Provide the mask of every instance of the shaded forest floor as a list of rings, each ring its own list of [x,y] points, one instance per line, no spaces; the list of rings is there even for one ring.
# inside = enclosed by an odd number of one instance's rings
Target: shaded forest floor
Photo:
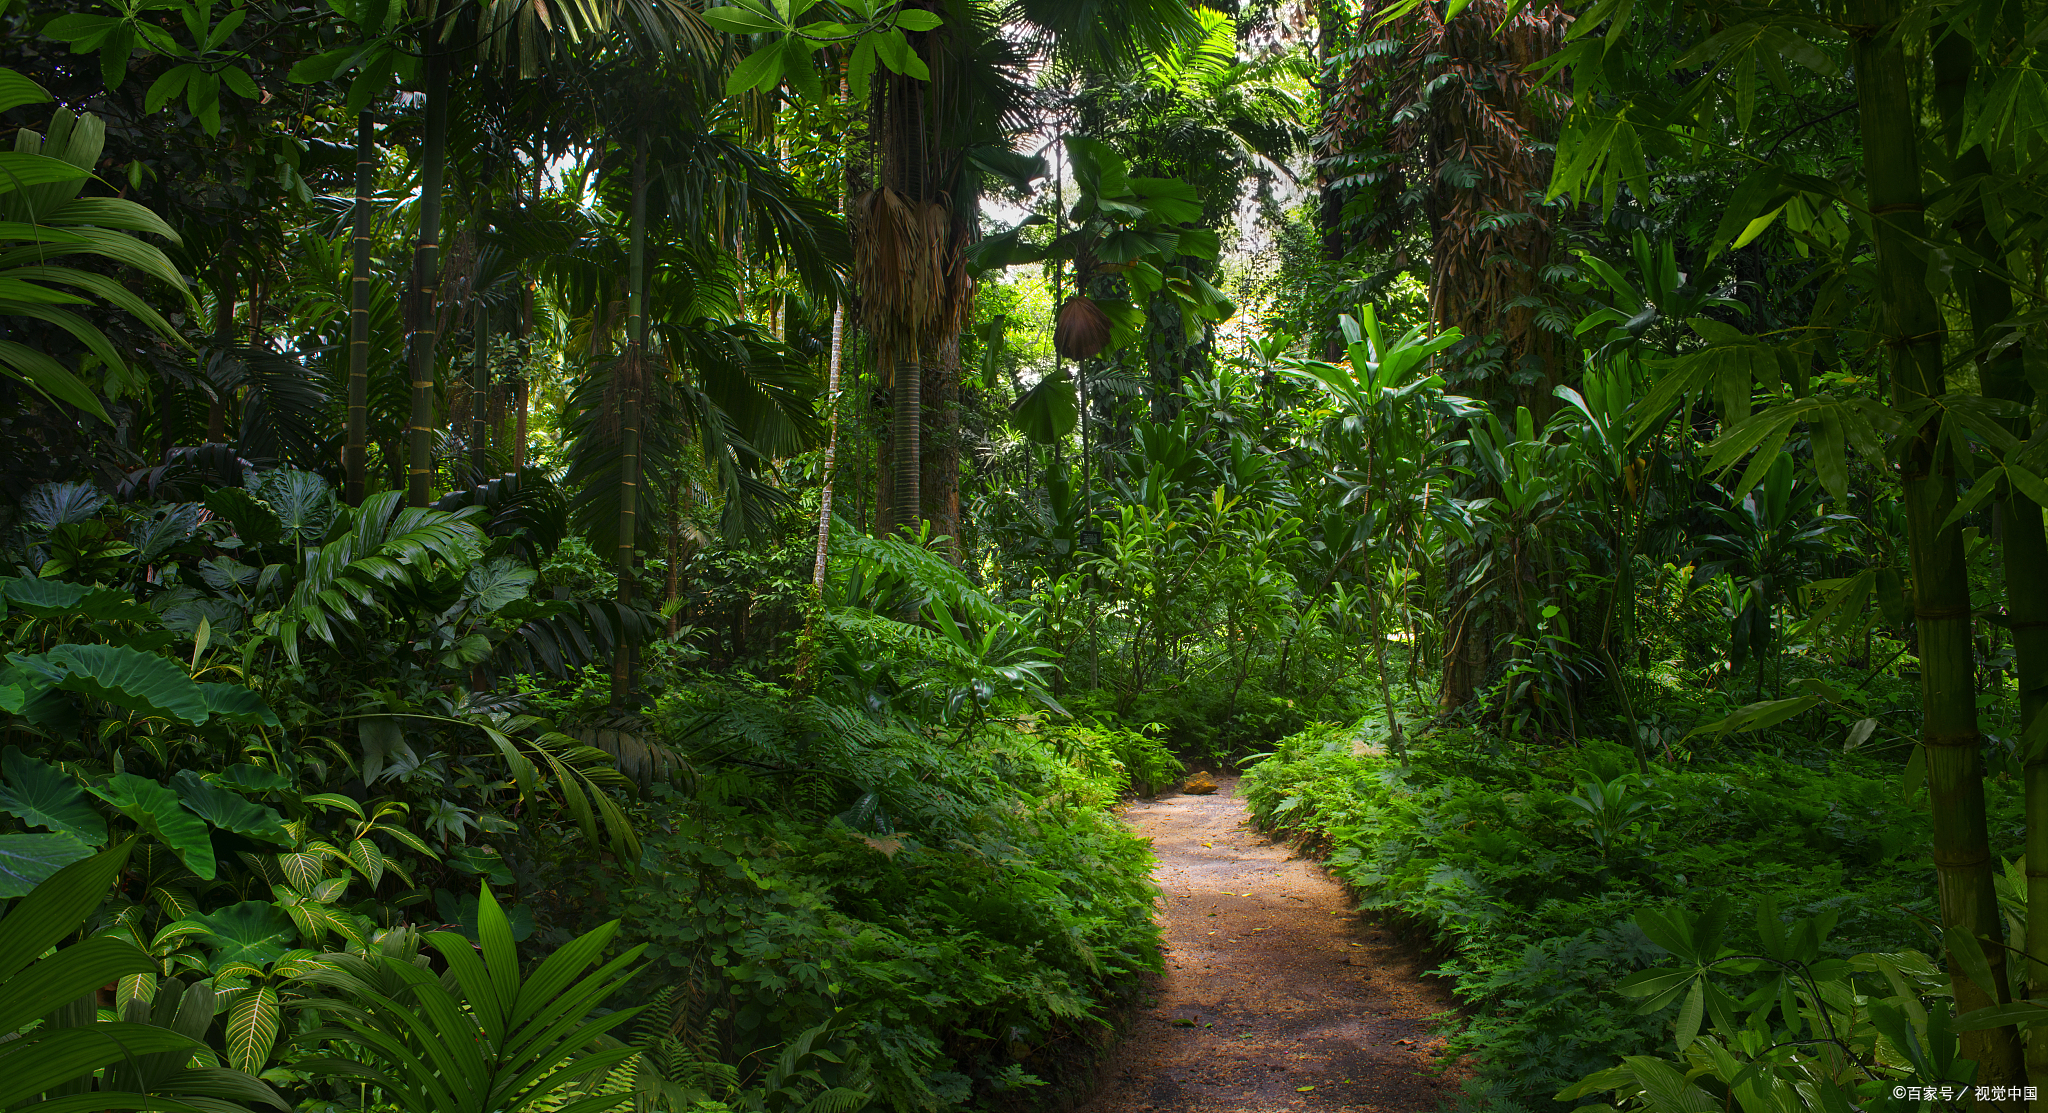
[[[1436,1070],[1442,1040],[1429,1034],[1428,1017],[1453,1007],[1447,990],[1425,977],[1426,963],[1371,920],[1353,911],[1342,887],[1315,862],[1296,857],[1286,844],[1251,831],[1236,777],[1225,775],[1214,795],[1167,794],[1128,806],[1123,815],[1139,834],[1151,839],[1159,864],[1155,878],[1164,891],[1160,917],[1166,940],[1166,969],[1151,1005],[1138,1011],[1131,1033],[1104,1069],[1102,1089],[1081,1112],[1209,1111],[1239,1113],[1300,1109],[1430,1111],[1454,1095],[1463,1069]]]

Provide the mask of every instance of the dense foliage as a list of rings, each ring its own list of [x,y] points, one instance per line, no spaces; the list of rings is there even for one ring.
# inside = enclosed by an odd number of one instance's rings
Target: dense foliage
[[[0,491],[0,1057],[5,1107],[793,1111],[1025,1107],[1067,1092],[1159,966],[1146,852],[1111,811],[1202,763],[1254,754],[1247,791],[1260,822],[1310,842],[1374,909],[1414,927],[1467,1004],[1451,1047],[1477,1057],[1474,1108],[1920,1109],[1941,1086],[2048,1087],[2048,913],[2048,718],[2048,453],[2040,419],[2039,2],[1267,2],[500,0],[78,0],[0,10]]]

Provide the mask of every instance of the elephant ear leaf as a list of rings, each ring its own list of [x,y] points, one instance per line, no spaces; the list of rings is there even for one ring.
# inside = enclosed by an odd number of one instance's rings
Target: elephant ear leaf
[[[188,921],[203,927],[209,936],[208,943],[214,950],[211,968],[217,971],[232,963],[247,963],[260,967],[266,967],[285,955],[296,938],[296,930],[290,918],[270,901],[252,900],[221,908],[202,916],[189,917]]]
[[[60,644],[48,653],[36,656],[10,655],[9,660],[25,670],[43,675],[57,688],[99,699],[144,717],[161,717],[189,726],[202,725],[211,715],[200,689],[176,663],[163,656],[123,646]]]
[[[276,543],[284,537],[285,526],[273,509],[258,501],[249,491],[241,488],[220,487],[208,491],[205,496],[207,509],[232,524],[238,537],[245,545],[258,546]]]
[[[92,791],[134,821],[142,830],[167,846],[191,872],[202,880],[213,880],[216,872],[216,863],[209,830],[205,822],[186,808],[177,793],[158,783],[135,774],[122,773]]]
[[[281,724],[260,694],[241,685],[209,682],[198,684],[199,693],[211,717],[230,723],[245,725],[259,725],[275,728]]]
[[[105,820],[94,810],[81,786],[71,775],[56,767],[28,756],[15,747],[8,747],[0,758],[0,772],[4,772],[5,784],[0,790],[0,809],[29,824],[46,828],[55,833],[67,834],[88,845],[100,845],[107,840]]]
[[[20,577],[0,582],[0,595],[10,609],[40,617],[53,617],[77,614],[102,622],[124,621],[154,625],[157,620],[155,612],[126,592],[110,588],[87,587],[60,580]]]
[[[92,848],[71,834],[65,833],[0,835],[0,900],[25,896],[65,867],[92,856]]]
[[[272,809],[252,802],[227,789],[208,782],[195,771],[186,768],[174,775],[173,784],[185,807],[214,827],[281,845],[291,845],[293,840],[285,830],[282,817]]]

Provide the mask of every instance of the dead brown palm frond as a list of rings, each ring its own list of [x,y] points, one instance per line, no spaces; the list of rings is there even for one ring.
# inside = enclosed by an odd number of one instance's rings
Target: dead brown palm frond
[[[883,347],[914,350],[945,321],[947,313],[949,234],[952,222],[950,208],[942,201],[920,203],[898,191],[880,187],[857,197],[852,205],[855,275],[860,290],[863,321]]]

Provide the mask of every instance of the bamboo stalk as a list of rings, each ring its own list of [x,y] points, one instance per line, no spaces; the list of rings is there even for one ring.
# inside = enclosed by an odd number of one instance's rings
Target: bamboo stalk
[[[1900,455],[1900,479],[1907,516],[1923,704],[1922,744],[1932,805],[1933,847],[1943,931],[2000,941],[2002,925],[1994,890],[1994,860],[1989,847],[1971,639],[1971,612],[1965,555],[1960,524],[1942,525],[1956,499],[1953,464],[1940,449],[1938,414],[1911,434]],[[1852,53],[1860,114],[1868,197],[1876,244],[1880,325],[1893,367],[1892,402],[1904,409],[1944,393],[1944,321],[1913,251],[1927,229],[1917,137],[1918,110],[1898,29],[1899,0],[1859,0],[1853,7]],[[2008,1027],[1961,1033],[1962,1055],[1979,1063],[1977,1083],[1993,1085],[2021,1082],[2022,1068],[2016,1030]],[[1964,973],[1952,950],[1948,961],[1958,1011],[1964,1013],[2008,1000],[2004,947],[1985,945],[1993,985],[1980,986]]]

